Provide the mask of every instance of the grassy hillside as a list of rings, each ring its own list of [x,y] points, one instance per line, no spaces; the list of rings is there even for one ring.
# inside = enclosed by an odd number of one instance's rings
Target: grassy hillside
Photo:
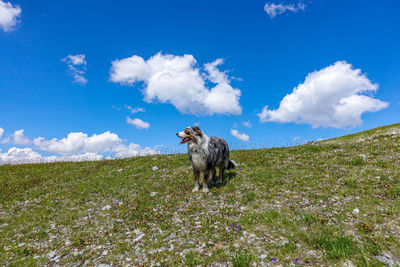
[[[94,162],[38,164],[0,167],[0,265],[20,266],[52,264],[67,265],[82,264],[91,266],[100,264],[142,266],[156,265],[161,266],[181,265],[244,266],[248,264],[267,265],[296,265],[300,266],[335,265],[384,266],[377,258],[400,259],[400,124],[360,134],[297,147],[239,151],[233,151],[231,158],[241,164],[238,169],[228,172],[226,185],[212,188],[210,194],[192,193],[193,176],[187,155],[167,155]],[[158,166],[160,170],[154,171],[152,166]]]

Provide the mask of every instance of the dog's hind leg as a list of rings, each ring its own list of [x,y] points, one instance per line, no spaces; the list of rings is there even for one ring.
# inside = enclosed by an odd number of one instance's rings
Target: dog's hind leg
[[[211,177],[210,181],[215,182],[216,180],[215,175],[216,177],[216,168],[213,168],[211,171]]]
[[[208,185],[209,181],[210,183],[210,172],[208,171],[209,172],[205,172],[204,175],[203,190],[203,192],[207,194],[209,192]]]
[[[220,165],[219,168],[218,178],[217,182],[218,184],[222,184],[224,179],[223,178],[225,167],[222,165]]]
[[[193,168],[194,177],[195,181],[195,184],[193,189],[192,192],[197,192],[199,189],[199,180],[200,172],[197,170]]]

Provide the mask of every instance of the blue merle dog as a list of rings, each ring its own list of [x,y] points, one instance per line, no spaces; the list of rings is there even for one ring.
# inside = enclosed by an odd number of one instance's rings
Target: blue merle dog
[[[231,169],[236,167],[237,163],[232,160],[229,160],[229,148],[227,143],[223,138],[215,137],[209,137],[197,126],[192,127],[186,127],[184,131],[178,132],[176,135],[181,138],[180,144],[187,143],[189,158],[192,164],[195,181],[195,184],[192,192],[195,192],[199,190],[199,177],[202,172],[204,176],[203,189],[204,194],[209,192],[208,185],[210,181],[215,179],[216,172],[216,168],[219,168],[219,171],[217,183],[222,183],[225,169]]]

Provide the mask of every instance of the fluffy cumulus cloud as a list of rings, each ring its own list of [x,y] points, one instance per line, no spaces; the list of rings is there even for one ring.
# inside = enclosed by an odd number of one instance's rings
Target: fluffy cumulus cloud
[[[0,153],[0,165],[5,164],[13,164],[36,163],[60,162],[73,161],[89,161],[100,160],[104,158],[104,156],[99,154],[93,153],[85,153],[76,155],[58,156],[43,156],[37,152],[32,150],[32,148],[19,148],[13,147],[8,150],[9,151],[4,153]]]
[[[294,88],[292,93],[285,96],[282,100],[278,109],[272,110],[265,106],[261,113],[258,114],[261,122],[276,122],[285,123],[292,122],[300,124],[310,124],[314,128],[320,127],[349,128],[358,126],[362,124],[361,115],[366,112],[375,112],[388,107],[388,103],[374,98],[370,95],[378,90],[378,84],[372,83],[360,69],[354,69],[352,65],[344,61],[338,61],[332,65],[311,73],[306,77],[305,81]]]
[[[270,18],[275,18],[276,16],[288,11],[296,13],[298,11],[304,11],[306,6],[304,5],[306,4],[298,3],[297,5],[289,4],[281,4],[283,3],[278,4],[270,3],[266,3],[264,7],[265,12],[267,13]]]
[[[111,152],[113,147],[120,144],[122,140],[117,135],[108,131],[100,135],[94,134],[91,136],[81,132],[72,132],[68,134],[66,138],[58,139],[54,138],[49,140],[46,140],[42,137],[35,138],[33,142],[35,146],[44,151],[52,153],[61,154],[76,154],[89,152],[94,153],[100,153]]]
[[[77,55],[69,55],[62,59],[62,61],[66,63],[69,71],[73,77],[75,82],[79,84],[83,85],[87,83],[87,79],[83,76],[86,72],[86,67],[87,63],[84,54],[79,54]]]
[[[202,114],[212,115],[216,113],[238,115],[242,113],[242,108],[239,103],[241,91],[231,86],[231,80],[226,72],[220,71],[218,67],[223,63],[223,59],[218,59],[211,63],[198,67],[195,58],[191,55],[178,56],[159,53],[146,60],[139,56],[135,55],[131,57],[113,61],[110,71],[110,81],[126,85],[132,85],[141,81],[144,85],[143,95],[146,102],[158,101],[162,103],[169,103],[175,106],[181,113]]]
[[[11,143],[17,145],[28,145],[32,143],[32,141],[24,135],[24,129],[19,129],[21,130],[16,130],[13,134],[9,135],[3,141],[2,139],[2,143]],[[0,132],[1,133],[2,133],[1,129]],[[1,138],[1,134],[0,136]]]
[[[151,126],[150,125],[149,123],[142,120],[138,118],[132,119],[128,117],[127,118],[127,123],[133,125],[138,129],[147,129]]]
[[[70,161],[81,161],[96,160],[116,158],[122,158],[155,154],[159,154],[159,151],[148,147],[143,147],[137,144],[131,143],[127,144],[116,134],[108,131],[101,134],[94,134],[91,136],[81,132],[71,132],[65,138],[59,139],[54,138],[49,140],[39,137],[30,142],[31,147],[20,148],[14,147],[10,148],[7,152],[0,153],[0,164],[40,163],[45,162]],[[43,156],[37,151],[43,151],[53,155],[47,156]]]
[[[0,0],[0,27],[3,31],[8,32],[13,31],[18,23],[18,19],[20,16],[21,12],[21,8],[17,5],[13,6],[11,3]]]
[[[239,131],[235,129],[231,129],[231,132],[230,130],[231,135],[240,140],[245,141],[249,141],[249,137],[248,135],[244,133],[240,133]]]
[[[8,150],[9,151],[4,153],[0,153],[0,164],[24,163],[39,162],[41,158],[41,155],[30,148],[25,148],[21,149],[19,148],[13,147]]]

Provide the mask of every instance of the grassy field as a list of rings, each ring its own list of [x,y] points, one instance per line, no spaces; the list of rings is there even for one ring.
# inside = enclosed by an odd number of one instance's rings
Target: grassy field
[[[0,265],[19,266],[53,265],[88,266],[103,264],[141,266],[175,266],[179,265],[222,266],[333,266],[383,266],[382,257],[393,261],[400,258],[400,124],[353,135],[295,147],[233,151],[230,157],[241,165],[234,171],[228,171],[226,185],[212,186],[210,194],[192,193],[193,175],[187,154],[150,156],[119,160],[108,160],[93,162],[11,165],[0,165]],[[152,166],[159,166],[155,172]]]

